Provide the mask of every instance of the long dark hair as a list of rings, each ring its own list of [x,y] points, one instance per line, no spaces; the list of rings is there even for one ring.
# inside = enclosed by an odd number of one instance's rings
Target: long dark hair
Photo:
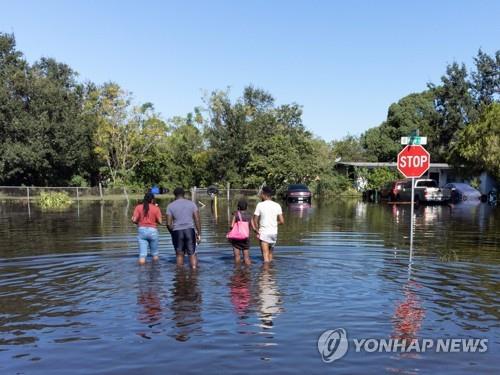
[[[143,201],[143,212],[146,217],[148,214],[149,208],[149,204],[153,201],[154,197],[154,194],[150,192],[149,192],[145,194]]]
[[[246,200],[244,199],[240,199],[237,204],[237,208],[239,211],[243,211],[247,210],[248,204]]]

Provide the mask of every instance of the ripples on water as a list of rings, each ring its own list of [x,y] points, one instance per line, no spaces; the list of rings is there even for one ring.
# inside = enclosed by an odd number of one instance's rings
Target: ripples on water
[[[499,213],[487,206],[471,207],[424,207],[417,210],[415,263],[408,268],[408,207],[393,207],[352,202],[319,204],[307,210],[291,209],[286,211],[287,225],[282,228],[275,262],[268,266],[262,265],[255,242],[252,247],[253,266],[233,266],[230,248],[224,238],[227,227],[227,210],[223,206],[216,221],[208,210],[203,210],[204,242],[199,249],[200,269],[196,272],[175,267],[170,240],[164,230],[161,237],[162,260],[157,264],[136,265],[136,247],[133,227],[128,222],[131,208],[121,204],[86,204],[63,213],[44,214],[32,209],[30,219],[20,204],[0,205],[0,367],[1,373],[56,374],[219,373],[326,373],[496,373],[500,364],[498,352],[500,338]],[[324,330],[345,327],[350,338],[489,338],[488,353],[426,353],[418,354],[356,353],[351,349],[346,357],[332,364],[322,363],[316,347],[317,338]]]

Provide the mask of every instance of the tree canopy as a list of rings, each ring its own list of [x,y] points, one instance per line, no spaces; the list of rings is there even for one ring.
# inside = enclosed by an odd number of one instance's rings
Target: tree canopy
[[[484,170],[488,172],[498,180],[500,180],[500,103],[491,103],[485,110],[478,122],[470,125],[463,129],[457,136],[458,139],[455,152],[463,159],[470,169],[477,172]]]
[[[233,99],[229,90],[215,90],[205,97],[202,105],[194,108],[192,113],[167,119],[156,112],[152,103],[137,103],[127,90],[112,82],[101,84],[78,81],[78,74],[67,65],[52,58],[43,58],[30,64],[17,49],[13,34],[0,33],[0,185],[63,185],[74,184],[145,187],[157,183],[169,188],[231,183],[234,187],[255,188],[266,182],[279,191],[291,183],[306,183],[322,194],[350,188],[346,176],[335,171],[336,161],[394,161],[400,148],[400,138],[417,129],[428,138],[432,160],[474,166],[468,170],[486,170],[498,178],[499,149],[500,50],[491,56],[480,50],[474,60],[474,69],[469,71],[464,64],[453,63],[448,66],[439,84],[429,84],[426,91],[407,95],[389,106],[386,121],[358,136],[352,135],[328,143],[309,132],[302,122],[302,107],[296,103],[278,104],[271,93],[251,85],[246,87],[239,98]],[[385,170],[368,178],[374,185],[394,176]]]
[[[488,129],[493,132],[496,127],[484,125],[487,118],[494,123],[497,119],[492,115],[492,105],[500,101],[500,50],[491,56],[480,50],[474,60],[474,69],[468,71],[465,65],[455,62],[447,66],[445,74],[441,78],[440,84],[428,84],[428,89],[420,93],[409,94],[389,107],[386,120],[380,125],[366,131],[360,138],[360,143],[369,155],[374,155],[378,161],[394,161],[400,148],[400,137],[408,135],[414,130],[419,129],[421,135],[427,136],[429,142],[426,147],[431,154],[431,160],[438,162],[448,162],[458,166],[465,164],[475,165],[474,170],[491,170],[483,157],[470,151],[464,151],[465,137],[477,131]],[[495,142],[483,145],[494,148],[485,150],[495,152]],[[482,132],[484,136],[492,136],[492,133]]]

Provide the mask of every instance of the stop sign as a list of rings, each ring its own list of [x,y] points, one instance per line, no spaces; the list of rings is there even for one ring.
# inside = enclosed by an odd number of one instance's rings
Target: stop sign
[[[405,177],[410,178],[414,177],[416,178],[420,177],[429,169],[430,165],[430,155],[425,148],[420,145],[408,145],[401,151],[400,151],[397,157],[397,168]]]

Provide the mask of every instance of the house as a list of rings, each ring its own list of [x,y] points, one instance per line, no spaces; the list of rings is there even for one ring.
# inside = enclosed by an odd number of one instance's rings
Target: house
[[[429,178],[435,180],[438,184],[441,187],[450,182],[469,182],[470,180],[462,178],[455,168],[449,164],[445,163],[431,163],[429,170],[420,178]],[[353,177],[355,168],[364,168],[368,169],[381,168],[397,168],[396,162],[346,162],[340,161],[336,163],[337,168],[343,169]],[[478,190],[483,194],[488,194],[492,189],[497,187],[498,185],[494,178],[490,176],[484,171],[478,178],[480,183]]]

